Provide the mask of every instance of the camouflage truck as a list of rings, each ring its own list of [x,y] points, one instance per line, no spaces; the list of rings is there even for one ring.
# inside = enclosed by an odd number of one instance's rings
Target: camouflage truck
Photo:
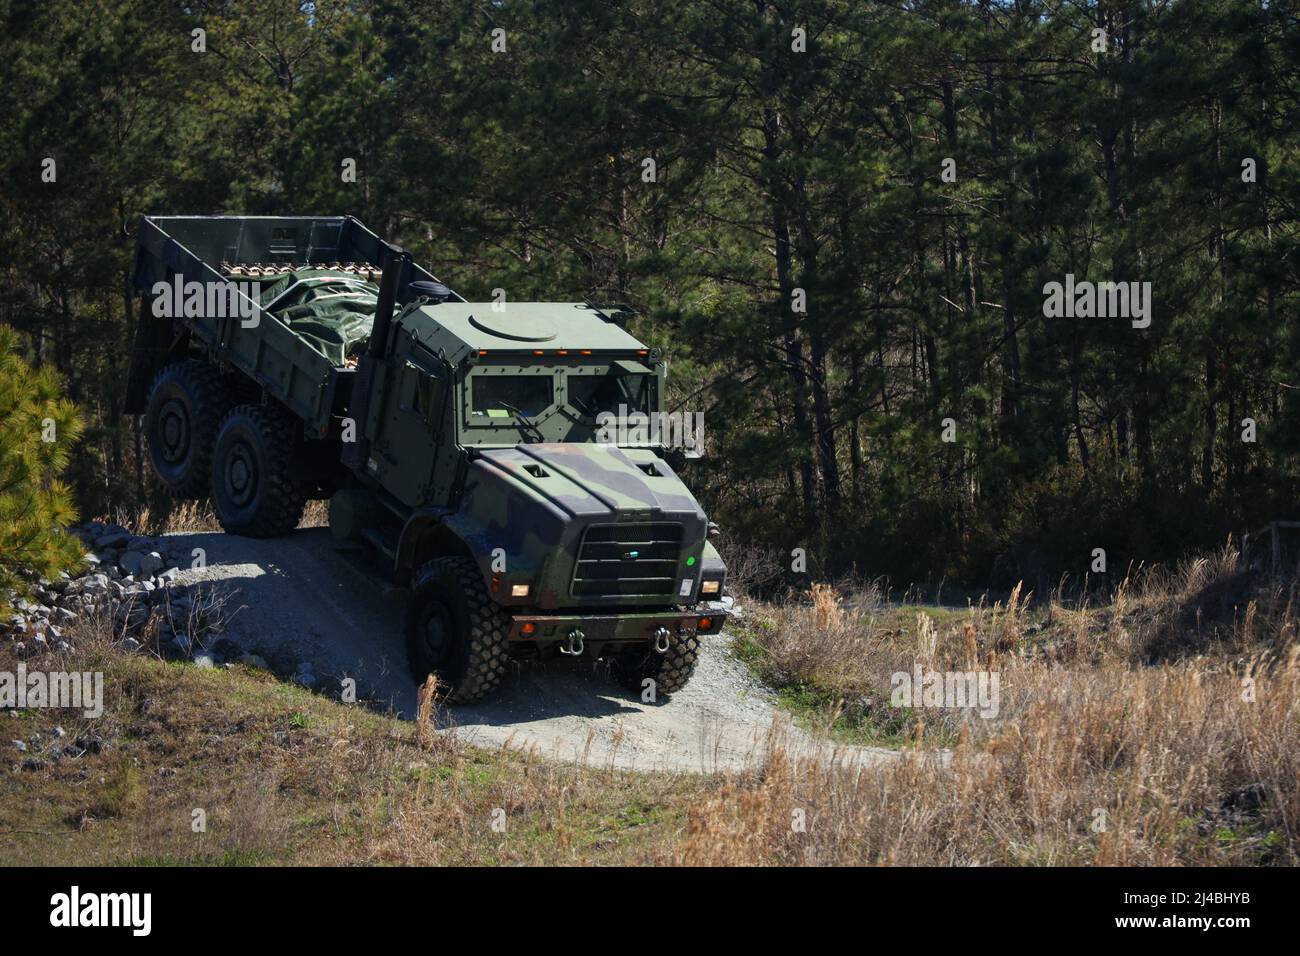
[[[406,645],[415,679],[434,674],[452,702],[476,702],[499,686],[510,660],[563,655],[605,660],[622,684],[658,701],[684,686],[695,668],[700,635],[722,629],[725,567],[709,538],[716,530],[659,447],[620,447],[601,432],[613,416],[663,413],[665,368],[658,355],[627,332],[617,310],[586,303],[469,303],[351,217],[182,217],[144,217],[131,279],[140,307],[125,410],[141,416],[153,467],[162,485],[176,498],[209,497],[225,531],[259,538],[287,534],[298,525],[307,499],[329,499],[330,530],[340,547],[366,553],[407,596]]]

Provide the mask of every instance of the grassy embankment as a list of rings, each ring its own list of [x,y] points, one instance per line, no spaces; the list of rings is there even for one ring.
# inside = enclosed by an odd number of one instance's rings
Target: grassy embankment
[[[105,671],[108,709],[98,721],[37,709],[0,719],[0,863],[357,863],[1262,864],[1296,864],[1300,856],[1300,668],[1294,588],[1276,584],[1250,586],[1231,552],[1167,572],[1154,571],[1128,582],[1103,606],[1021,599],[959,611],[890,606],[869,590],[821,588],[779,604],[749,602],[736,647],[806,722],[840,740],[901,746],[905,755],[882,767],[855,772],[798,762],[779,750],[754,772],[706,776],[645,774],[557,765],[527,755],[477,750],[413,724],[314,694],[253,669],[207,670],[118,652],[104,623],[86,622],[65,669]],[[931,669],[996,671],[1001,691],[998,717],[888,706],[889,674],[920,664]],[[93,732],[105,742],[99,751],[52,760],[37,746],[19,754],[9,741],[34,737],[52,746],[56,724],[66,731],[61,746]],[[947,764],[907,756],[941,746],[953,749]],[[206,810],[207,832],[193,832],[195,809]],[[0,649],[0,671],[17,663]]]

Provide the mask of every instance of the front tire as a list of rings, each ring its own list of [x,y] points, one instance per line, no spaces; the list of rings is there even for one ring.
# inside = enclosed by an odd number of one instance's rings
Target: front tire
[[[645,689],[644,680],[653,680],[656,700],[683,689],[694,673],[699,656],[700,640],[696,633],[673,636],[667,652],[659,653],[650,645],[617,655],[613,660],[611,669],[615,677],[624,688],[639,693]]]
[[[408,657],[413,677],[420,684],[431,674],[435,675],[448,700],[458,703],[471,703],[481,700],[499,686],[506,669],[508,616],[490,597],[477,565],[471,558],[447,557],[429,561],[414,574],[406,625]]]
[[[228,384],[216,368],[204,362],[190,360],[167,365],[159,372],[151,388],[146,414],[146,435],[151,462],[160,482],[170,496],[179,500],[203,498],[209,493],[211,461],[221,422],[234,401]]]
[[[293,458],[298,439],[292,418],[276,409],[257,405],[240,405],[231,410],[222,423],[213,455],[211,480],[213,504],[222,527],[229,533],[256,538],[280,537],[293,530],[301,520],[307,497],[305,488],[292,474]]]

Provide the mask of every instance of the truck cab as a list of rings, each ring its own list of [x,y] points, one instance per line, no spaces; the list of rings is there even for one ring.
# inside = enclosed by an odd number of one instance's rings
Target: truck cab
[[[392,557],[396,578],[409,581],[418,600],[421,567],[448,559],[471,562],[499,610],[509,657],[562,655],[607,657],[637,683],[650,679],[656,693],[670,693],[654,664],[679,643],[695,651],[698,635],[722,626],[721,591],[726,570],[710,541],[708,519],[644,426],[634,447],[621,447],[612,440],[663,412],[665,366],[653,352],[624,330],[616,312],[586,303],[466,303],[419,296],[394,318],[390,358],[373,380],[364,471],[379,505],[402,520]],[[410,654],[417,672],[425,659],[417,645]]]

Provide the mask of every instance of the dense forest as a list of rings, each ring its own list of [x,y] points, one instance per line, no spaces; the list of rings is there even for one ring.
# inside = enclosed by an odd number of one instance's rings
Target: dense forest
[[[87,421],[67,474],[84,515],[158,506],[122,396],[136,311],[126,284],[140,214],[350,214],[399,243],[465,297],[628,302],[636,332],[666,355],[673,408],[704,412],[707,449],[686,477],[735,542],[780,554],[803,546],[813,571],[1003,585],[1025,576],[1038,587],[1088,572],[1093,547],[1106,547],[1112,571],[1206,546],[1278,517],[1298,517],[1300,233],[1300,12],[1271,0],[426,0],[167,2],[136,0],[0,0],[0,271],[0,321],[19,331],[27,360],[58,370]],[[1143,319],[1044,307],[1050,283],[1133,283],[1149,292]]]

